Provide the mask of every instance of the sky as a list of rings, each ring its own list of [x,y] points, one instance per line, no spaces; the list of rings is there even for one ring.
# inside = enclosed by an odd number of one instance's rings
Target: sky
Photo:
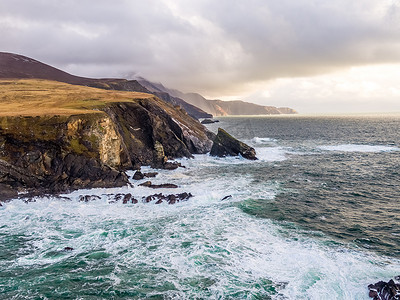
[[[360,1],[342,0],[171,0],[62,0],[0,0],[0,51],[11,52],[28,56],[79,76],[96,77],[121,77],[131,79],[139,76],[185,92],[197,92],[210,99],[234,100],[239,99],[264,105],[289,106],[302,113],[317,113],[400,112],[400,0],[364,0]]]

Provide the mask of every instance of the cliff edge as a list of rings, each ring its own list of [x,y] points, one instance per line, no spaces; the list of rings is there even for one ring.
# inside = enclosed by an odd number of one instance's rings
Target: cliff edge
[[[16,197],[19,193],[30,193],[37,194],[62,192],[82,188],[126,186],[128,179],[124,172],[147,164],[161,169],[168,158],[189,157],[193,154],[210,152],[212,144],[205,128],[182,109],[171,105],[150,94],[142,93],[105,90],[44,80],[25,79],[27,80],[0,80],[0,200]]]

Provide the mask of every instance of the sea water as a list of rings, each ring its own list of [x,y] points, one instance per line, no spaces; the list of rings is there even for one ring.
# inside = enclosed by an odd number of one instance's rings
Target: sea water
[[[369,299],[367,285],[382,280],[388,280],[400,274],[400,145],[399,116],[317,117],[284,117],[221,118],[221,122],[207,126],[214,132],[220,126],[236,137],[255,147],[259,161],[248,161],[242,158],[218,158],[196,154],[194,159],[179,160],[185,167],[172,171],[158,170],[159,176],[150,179],[155,184],[174,183],[180,188],[155,190],[138,186],[142,181],[132,181],[134,187],[82,190],[57,197],[41,197],[27,203],[22,199],[9,202],[0,207],[0,299]],[[189,192],[195,196],[189,200],[174,205],[149,203],[127,204],[113,203],[114,194],[131,193],[137,199],[159,192],[166,194]],[[99,199],[89,202],[79,202],[79,195],[99,195]]]

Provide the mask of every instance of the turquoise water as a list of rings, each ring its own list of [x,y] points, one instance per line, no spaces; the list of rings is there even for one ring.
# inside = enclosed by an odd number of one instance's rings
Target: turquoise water
[[[26,203],[22,200],[15,200],[0,208],[0,299],[368,299],[367,285],[380,280],[387,280],[400,273],[398,226],[398,171],[400,150],[397,130],[399,118],[296,118],[225,118],[209,127],[220,126],[256,147],[260,160],[252,162],[239,158],[213,158],[203,154],[181,162],[187,167],[171,171],[161,171],[153,183],[175,183],[180,187],[172,193],[190,192],[195,196],[188,201],[174,205],[147,203],[132,204],[112,203],[114,193],[131,193],[138,198],[155,192],[134,183],[135,187],[78,191],[64,196],[70,199],[45,197]],[[99,195],[101,199],[86,203],[77,201],[82,194]],[[72,247],[73,251],[65,251],[64,247]],[[160,190],[166,195],[172,190]]]

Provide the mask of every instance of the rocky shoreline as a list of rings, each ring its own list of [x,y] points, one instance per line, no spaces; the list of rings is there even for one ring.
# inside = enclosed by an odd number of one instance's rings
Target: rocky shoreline
[[[213,134],[207,131],[204,126],[190,116],[182,109],[171,105],[153,96],[149,96],[128,101],[107,103],[87,113],[67,115],[13,116],[0,116],[0,201],[17,197],[21,193],[34,195],[53,194],[85,188],[120,187],[128,184],[128,178],[125,173],[126,170],[134,170],[146,165],[161,169],[174,169],[180,165],[167,161],[174,158],[190,157],[194,154],[208,153],[211,149]]]
[[[234,139],[221,129],[217,136],[206,129],[199,121],[192,118],[181,107],[175,107],[152,95],[132,93],[133,100],[113,101],[92,104],[93,99],[82,99],[77,103],[84,103],[83,108],[91,107],[80,114],[50,114],[26,116],[15,114],[0,116],[0,202],[21,196],[31,196],[63,193],[81,189],[120,187],[128,185],[129,181],[125,171],[130,170],[138,170],[142,166],[151,166],[152,168],[172,170],[182,166],[178,163],[169,161],[178,158],[191,158],[195,154],[210,153],[215,156],[240,155],[249,159],[255,159],[254,149]],[[30,89],[43,82],[20,81],[15,82],[11,84],[22,85],[20,97],[27,96],[23,84],[28,84]],[[153,185],[150,181],[149,188],[175,188],[168,185]],[[94,89],[80,87],[77,97],[86,89]],[[65,84],[58,83],[54,88],[64,88]],[[74,86],[67,85],[69,94]],[[155,174],[146,174],[149,178]],[[51,87],[53,83],[45,83]],[[100,90],[102,94],[108,92]],[[40,86],[36,88],[40,91]]]

